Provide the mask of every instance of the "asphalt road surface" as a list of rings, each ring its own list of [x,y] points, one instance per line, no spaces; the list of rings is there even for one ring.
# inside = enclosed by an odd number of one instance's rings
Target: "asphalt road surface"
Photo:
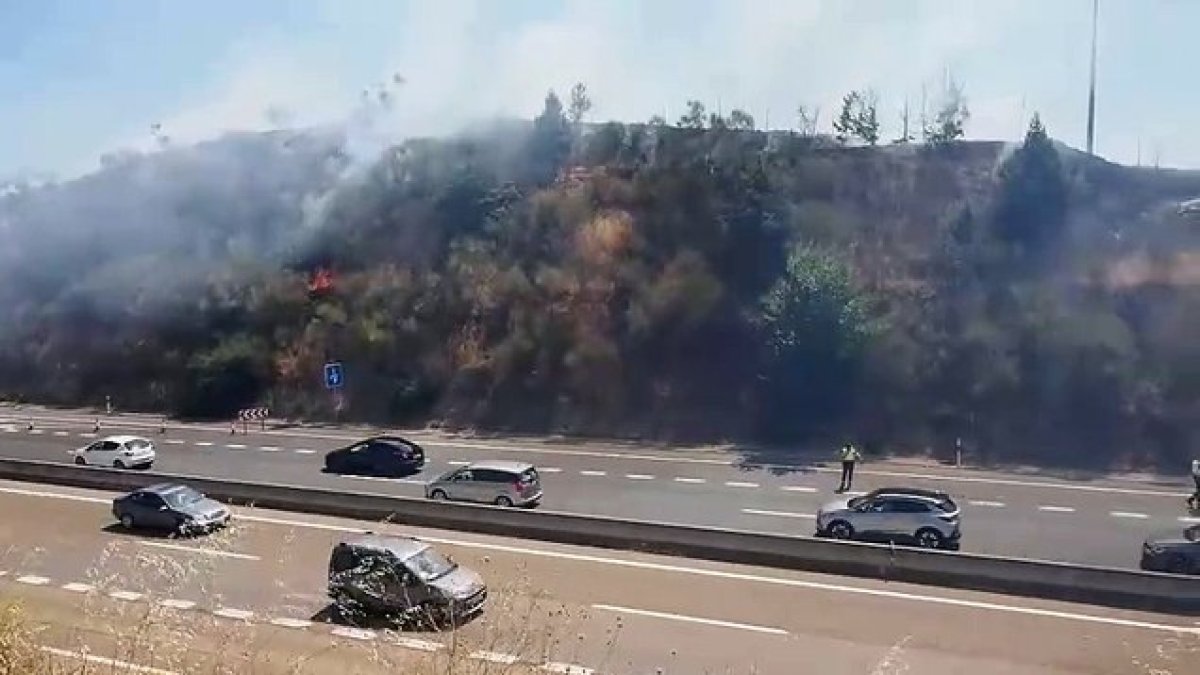
[[[363,522],[256,509],[236,509],[232,528],[206,537],[175,539],[124,532],[110,518],[110,493],[0,481],[0,595],[25,601],[32,614],[53,627],[37,636],[44,646],[69,654],[89,649],[91,659],[112,659],[169,672],[212,671],[222,652],[243,659],[260,650],[301,672],[396,672],[424,672],[396,666],[428,654],[459,653],[471,661],[526,664],[545,673],[826,673],[1014,674],[1159,672],[1200,673],[1200,628],[1190,619],[1069,604],[689,560],[386,525],[370,525],[374,530],[420,536],[485,577],[491,591],[484,615],[451,634],[390,630],[385,626],[343,626],[331,617],[323,591],[329,548],[340,536],[369,526]],[[156,645],[152,627],[169,619],[143,620],[134,608],[159,608],[187,626],[197,656],[174,645]],[[114,634],[132,631],[142,634],[142,649]]]
[[[833,498],[838,478],[836,467],[743,466],[737,458],[725,453],[654,451],[605,446],[418,439],[427,449],[428,466],[419,474],[398,480],[322,474],[324,452],[360,437],[347,432],[322,430],[261,431],[232,435],[225,426],[172,425],[160,436],[157,421],[102,419],[101,435],[124,432],[144,434],[155,441],[159,452],[156,471],[417,497],[423,495],[423,483],[459,465],[486,458],[524,459],[540,467],[545,495],[543,508],[557,511],[777,533],[812,534],[816,509]],[[963,551],[1129,568],[1137,565],[1142,540],[1153,531],[1176,531],[1199,520],[1187,517],[1183,509],[1184,486],[1105,480],[1083,483],[998,473],[866,462],[859,467],[854,488],[858,491],[901,485],[947,490],[963,508]],[[0,415],[0,456],[70,462],[69,451],[94,439],[91,418],[61,416],[38,419],[32,432],[22,419]]]

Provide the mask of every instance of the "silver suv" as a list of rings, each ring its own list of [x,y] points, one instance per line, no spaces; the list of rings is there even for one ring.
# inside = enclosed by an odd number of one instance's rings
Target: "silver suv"
[[[425,492],[429,499],[468,501],[494,504],[500,506],[534,506],[542,499],[542,490],[538,473],[533,465],[523,462],[497,460],[476,462],[445,474],[426,485]]]
[[[926,548],[940,548],[957,549],[961,535],[959,507],[945,492],[908,488],[884,488],[853,499],[843,499],[828,503],[819,510],[816,519],[817,535],[841,539],[890,542],[910,542]]]

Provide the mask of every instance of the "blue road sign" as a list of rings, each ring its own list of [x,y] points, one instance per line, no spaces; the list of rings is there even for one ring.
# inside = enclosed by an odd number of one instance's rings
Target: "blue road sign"
[[[340,389],[344,384],[344,373],[342,364],[338,361],[324,364],[324,375],[325,385],[329,390]]]

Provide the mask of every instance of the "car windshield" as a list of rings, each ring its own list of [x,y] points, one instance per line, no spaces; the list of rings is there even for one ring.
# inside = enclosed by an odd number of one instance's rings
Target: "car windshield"
[[[167,492],[162,495],[166,502],[173,507],[182,507],[194,503],[203,499],[205,495],[193,489],[185,487]]]
[[[420,580],[427,582],[435,580],[447,574],[457,568],[456,564],[430,547],[404,561],[406,565]]]
[[[126,447],[132,450],[143,450],[151,447],[151,443],[143,439],[134,439],[125,443]]]
[[[862,496],[850,499],[846,504],[851,508],[857,508],[864,504],[869,500],[869,496]]]

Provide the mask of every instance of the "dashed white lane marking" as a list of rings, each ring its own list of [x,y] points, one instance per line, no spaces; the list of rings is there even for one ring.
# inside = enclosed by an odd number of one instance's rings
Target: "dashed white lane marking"
[[[451,460],[446,463],[455,466],[464,466],[470,464],[470,462],[465,460]]]
[[[177,599],[171,599],[169,598],[160,600],[158,604],[163,607],[183,611],[192,609],[197,605],[193,601]]]
[[[686,477],[673,477],[675,482],[691,484],[702,484],[707,482],[707,480],[702,478]]]
[[[226,444],[225,447],[229,449],[246,449],[247,446],[243,444]]]
[[[579,473],[584,476],[602,477],[607,475],[607,471],[593,470],[580,470]]]
[[[165,441],[167,444],[178,445],[185,444],[186,441],[179,439],[169,439]]]
[[[299,448],[292,451],[297,454],[308,455],[315,454],[315,450],[303,448]]]
[[[595,675],[595,670],[581,666],[570,664],[554,662],[550,662],[542,665],[540,669],[547,672],[562,675]]]
[[[853,497],[862,496],[867,493],[863,491],[847,491],[843,493],[846,496]]]
[[[663,619],[721,627],[775,635],[788,635],[787,631],[780,628],[741,623],[684,615],[601,604],[594,604],[593,607],[600,610]]]
[[[365,629],[343,626],[339,626],[331,629],[331,634],[340,637],[364,641],[375,639],[376,635],[374,631]]]
[[[47,646],[41,646],[39,651],[63,658],[77,659],[86,662],[106,666],[117,672],[144,673],[148,675],[178,675],[172,671],[151,667],[104,657],[85,652],[65,650]]]
[[[270,619],[269,623],[276,626],[280,627],[298,629],[304,629],[311,626],[312,622],[310,621],[285,617],[275,617]]]
[[[68,435],[68,432],[64,431],[55,431],[52,435],[59,437],[64,437]]]
[[[93,586],[84,583],[72,582],[73,583],[68,583],[62,586],[62,589],[70,592],[79,593],[88,593],[95,590]]]
[[[214,445],[214,442],[202,441],[198,441],[193,444],[200,447],[210,447]]]
[[[16,578],[17,582],[29,585],[39,586],[48,584],[51,581],[46,577],[31,575],[24,575]]]
[[[480,650],[470,652],[470,658],[487,662],[505,665],[514,665],[519,658],[515,655],[492,651]]]
[[[780,489],[784,491],[798,492],[809,493],[814,493],[819,492],[817,488],[806,486],[782,486]]]
[[[816,519],[816,514],[800,513],[786,512],[770,510],[764,510],[744,508],[740,511],[752,515],[772,516],[792,518],[811,519]]]
[[[443,645],[437,642],[408,637],[394,637],[391,641],[395,644],[405,648],[428,652],[436,652],[442,649]]]
[[[1109,515],[1116,518],[1133,519],[1147,519],[1150,517],[1146,514],[1133,512],[1113,511]]]
[[[1094,614],[1050,610],[1041,608],[847,585],[670,564],[607,557],[508,545],[423,536],[423,540],[433,543],[472,549],[498,551],[513,554],[636,569],[643,569],[702,577],[723,579],[868,597],[879,597],[927,604],[1065,620],[1086,623],[1134,628],[1178,635],[1200,636],[1200,628],[1133,620]],[[242,513],[240,520],[290,527],[359,534],[365,533],[366,529],[301,520],[258,516]],[[112,502],[108,499],[0,486],[0,492],[12,494],[107,504]]]
[[[977,506],[999,508],[1003,508],[1007,505],[1003,502],[983,500],[971,500],[968,502],[970,505]]]
[[[253,561],[257,561],[261,560],[260,556],[206,548],[181,545],[150,541],[142,541],[138,540],[139,545],[183,552],[235,559]]]
[[[632,480],[652,480],[656,477],[648,474],[625,474],[625,478]]]
[[[1200,523],[1200,517],[1187,516],[1183,516],[1178,518],[1179,521],[1185,523]]]
[[[96,434],[95,433],[85,432],[81,432],[77,435],[82,438],[95,438]]]
[[[116,590],[108,593],[108,596],[114,599],[131,602],[139,600],[145,595],[141,593],[132,591]]]
[[[537,471],[541,473],[562,473],[563,469],[556,467],[538,467]]]
[[[1075,511],[1076,508],[1070,507],[1047,505],[1039,505],[1037,510],[1045,512],[1067,513],[1071,513]]]
[[[261,446],[257,449],[264,452],[280,452],[282,448],[275,446]]]
[[[31,434],[34,435],[40,435],[44,434],[44,431],[40,429],[34,429],[28,432]]]
[[[741,488],[758,488],[759,484],[754,482],[732,481],[727,481],[723,484],[728,487]]]
[[[253,618],[254,613],[252,611],[239,609],[223,607],[213,611],[213,615],[234,620],[247,621]]]

